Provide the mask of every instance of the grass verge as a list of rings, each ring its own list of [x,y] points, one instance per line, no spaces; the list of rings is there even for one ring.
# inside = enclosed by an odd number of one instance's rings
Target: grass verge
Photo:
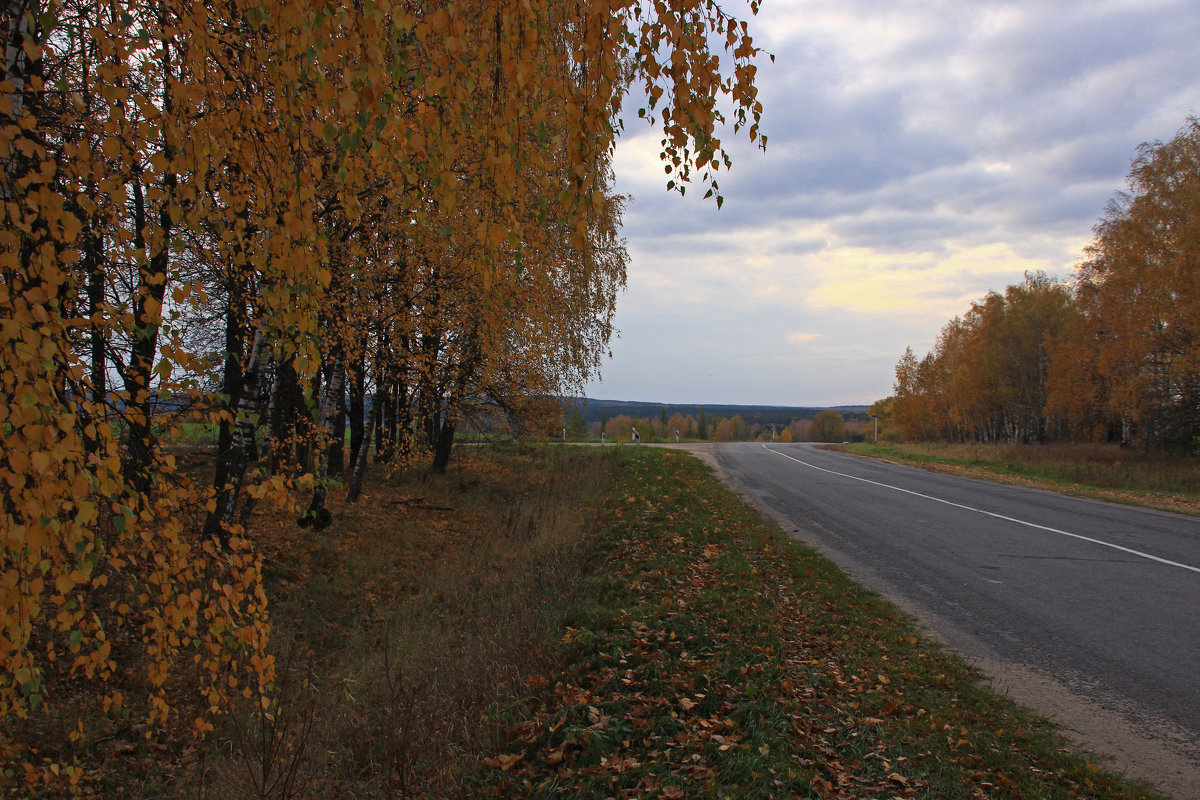
[[[1050,490],[1070,495],[1159,509],[1200,516],[1200,459],[1188,456],[1171,456],[1125,449],[1110,445],[1038,445],[919,443],[880,444],[856,443],[840,448],[856,454],[892,460],[946,473]]]
[[[527,717],[514,728],[511,746],[486,762],[491,768],[475,775],[472,793],[479,796],[538,798],[766,798],[781,797],[1062,798],[1148,798],[1156,795],[1099,768],[1093,760],[1071,753],[1049,725],[982,687],[979,675],[958,658],[921,639],[896,609],[848,579],[828,561],[783,534],[714,480],[706,467],[684,454],[646,447],[630,453],[603,513],[595,569],[583,580],[582,601],[572,609],[559,644],[559,668],[527,707]]]

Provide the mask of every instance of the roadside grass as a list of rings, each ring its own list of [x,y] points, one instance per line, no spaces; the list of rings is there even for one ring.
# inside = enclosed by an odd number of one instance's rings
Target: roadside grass
[[[288,513],[259,510],[252,529],[265,566],[279,676],[268,713],[249,700],[228,706],[205,741],[161,746],[136,727],[106,731],[90,748],[93,796],[228,798],[824,798],[1158,798],[1070,752],[1051,726],[990,692],[964,661],[921,639],[905,616],[767,522],[688,454],[654,447],[506,446],[464,447],[442,476],[423,469],[370,479],[356,507],[330,493],[335,523],[319,533],[297,528]]]
[[[569,614],[559,647],[559,667],[516,725],[510,747],[486,761],[491,768],[476,775],[472,795],[509,798],[764,798],[782,797],[1060,798],[1146,798],[1158,796],[1101,769],[1094,759],[1071,753],[1052,726],[990,691],[963,660],[918,637],[908,619],[873,593],[855,584],[824,558],[789,538],[716,481],[706,467],[687,455],[653,448],[623,453],[627,460],[603,513],[595,569],[583,578],[582,599]]]
[[[588,535],[617,464],[613,455],[575,447],[464,447],[444,476],[423,469],[368,484],[358,506],[345,505],[337,491],[330,502],[336,522],[318,535],[300,528],[274,514],[256,521],[271,605],[274,647],[282,675],[273,713],[264,716],[251,708],[233,708],[211,736],[182,796],[218,798],[464,797],[463,779],[483,756],[498,749],[518,703],[553,665],[552,643],[591,555]]]
[[[1115,445],[1054,445],[915,443],[878,444],[856,443],[842,448],[858,455],[885,458],[957,474],[1044,487],[1067,494],[1200,515],[1200,459],[1190,456],[1166,455],[1122,448]]]

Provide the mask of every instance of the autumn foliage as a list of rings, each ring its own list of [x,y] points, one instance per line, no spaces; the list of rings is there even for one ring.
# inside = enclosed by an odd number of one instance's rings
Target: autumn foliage
[[[1028,274],[1023,284],[1009,287],[1003,295],[994,292],[972,306],[968,313],[944,325],[932,352],[919,361],[909,349],[896,367],[895,399],[891,411],[892,421],[908,439],[1044,442],[1060,437],[1066,430],[1062,419],[1046,414],[1047,384],[1050,371],[1049,345],[1071,323],[1075,312],[1069,288],[1040,274]]]
[[[1200,250],[1200,121],[1192,117],[1172,140],[1142,145],[1128,177],[1130,192],[1117,195],[1107,208],[1071,287],[1034,273],[1002,294],[992,293],[943,328],[932,352],[920,360],[909,349],[896,367],[895,397],[890,409],[891,421],[906,438],[1010,442],[1105,441],[1178,451],[1195,450],[1200,439],[1200,347],[1200,303],[1195,276]]]
[[[596,368],[607,343],[627,258],[619,236],[620,202],[609,189],[609,165],[626,91],[637,84],[648,99],[641,113],[660,126],[669,188],[682,191],[690,181],[716,195],[716,173],[730,162],[718,135],[723,121],[759,140],[753,44],[746,25],[712,3],[392,2],[193,0],[13,0],[4,10],[5,58],[0,81],[0,329],[0,482],[3,546],[0,580],[0,752],[32,786],[71,785],[83,769],[67,744],[34,758],[21,731],[44,715],[68,714],[72,697],[98,686],[104,708],[160,726],[182,724],[201,734],[229,695],[268,696],[273,674],[261,561],[245,524],[258,499],[301,504],[304,525],[327,524],[326,487],[344,475],[355,493],[370,460],[401,466],[423,456],[444,468],[457,425],[472,412],[515,415],[533,399],[580,385]],[[218,427],[213,475],[182,471],[168,442],[183,424]],[[179,720],[173,680],[198,667],[206,712]],[[84,753],[88,733],[79,725],[70,736]]]
[[[1065,415],[1083,436],[1171,450],[1196,450],[1200,437],[1200,285],[1196,280],[1200,256],[1200,120],[1192,117],[1171,141],[1142,144],[1128,177],[1129,192],[1117,195],[1107,208],[1079,270],[1076,297],[1081,318],[1068,330],[1057,353],[1060,367],[1050,391],[1049,406]]]

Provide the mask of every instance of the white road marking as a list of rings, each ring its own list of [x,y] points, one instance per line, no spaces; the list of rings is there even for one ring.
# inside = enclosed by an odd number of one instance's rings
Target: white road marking
[[[896,491],[1009,522],[1103,546],[1167,565],[1199,573],[1200,568],[1177,562],[1094,538],[1026,521],[909,490],[860,477],[823,468],[770,448],[764,443],[763,449],[815,470]]]

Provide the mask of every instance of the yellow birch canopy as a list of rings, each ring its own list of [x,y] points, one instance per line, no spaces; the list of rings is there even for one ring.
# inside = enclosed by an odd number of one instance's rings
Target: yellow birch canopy
[[[294,384],[341,367],[356,385],[438,386],[451,406],[487,395],[534,398],[581,384],[597,367],[611,334],[616,294],[624,287],[626,255],[619,237],[621,199],[611,194],[609,166],[623,100],[632,85],[648,99],[640,113],[660,128],[668,189],[695,183],[712,195],[729,158],[718,136],[725,122],[761,143],[753,45],[748,26],[711,1],[363,0],[13,0],[4,11],[5,59],[0,79],[0,527],[0,719],[23,718],[69,702],[80,681],[107,686],[106,707],[128,706],[158,724],[177,714],[170,689],[181,664],[199,664],[208,714],[231,692],[265,692],[273,677],[259,559],[241,522],[222,517],[220,538],[199,535],[225,497],[267,496],[299,485],[237,463],[210,484],[180,472],[164,442],[185,418],[235,431],[243,447],[288,374]]]

